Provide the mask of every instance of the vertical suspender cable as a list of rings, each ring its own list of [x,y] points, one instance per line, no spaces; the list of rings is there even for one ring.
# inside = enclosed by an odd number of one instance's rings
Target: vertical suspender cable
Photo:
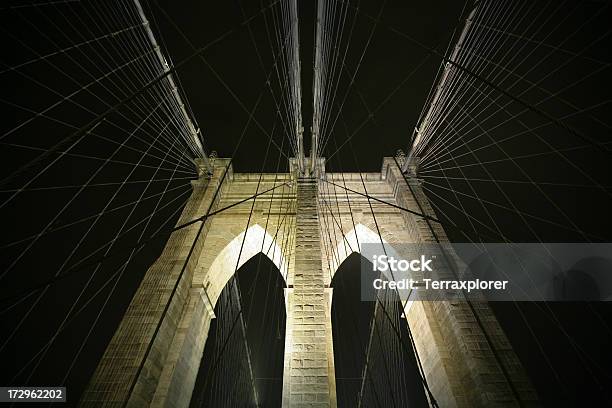
[[[303,128],[301,106],[301,67],[299,55],[299,28],[298,23],[297,0],[288,0],[289,4],[290,31],[291,40],[289,43],[292,49],[290,56],[291,59],[290,64],[291,68],[290,73],[292,100],[294,107],[296,140],[298,151],[298,155],[297,159],[300,172],[303,172],[304,166]]]
[[[324,83],[323,72],[323,33],[325,22],[325,12],[326,0],[318,0],[317,5],[316,34],[315,46],[313,90],[313,113],[311,133],[311,143],[310,162],[311,172],[314,172],[318,147],[318,137],[320,129],[320,124],[322,103]]]

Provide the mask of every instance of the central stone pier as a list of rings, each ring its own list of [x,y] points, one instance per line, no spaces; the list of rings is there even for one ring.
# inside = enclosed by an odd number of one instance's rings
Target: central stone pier
[[[295,266],[289,274],[287,281],[288,285],[286,290],[287,310],[283,389],[283,407],[336,407],[336,394],[334,360],[331,321],[331,291],[329,287],[330,279],[325,279],[322,264],[319,222],[317,207],[318,185],[316,178],[297,178],[297,193]]]

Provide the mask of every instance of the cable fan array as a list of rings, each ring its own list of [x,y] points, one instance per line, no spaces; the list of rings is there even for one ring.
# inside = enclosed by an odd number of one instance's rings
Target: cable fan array
[[[427,99],[411,140],[410,160],[406,160],[404,170],[416,175],[443,225],[464,228],[459,232],[446,229],[454,242],[467,241],[479,245],[485,242],[588,242],[609,241],[609,221],[593,215],[610,204],[612,198],[608,168],[611,130],[609,94],[600,89],[612,65],[609,59],[609,5],[601,3],[528,2],[524,1],[504,2],[480,1],[470,13],[464,27],[449,54],[443,56],[438,78]],[[539,360],[550,375],[557,392],[554,398],[564,401],[572,397],[567,393],[568,373],[559,370],[542,334],[542,320],[554,328],[560,342],[564,343],[575,360],[575,367],[599,388],[603,385],[598,374],[603,368],[578,341],[564,318],[563,307],[545,302],[529,304],[511,301],[516,320],[525,327],[532,346],[540,350]],[[606,331],[604,320],[597,308],[587,305],[581,309],[594,326]],[[517,260],[521,273],[533,273]],[[416,44],[407,34],[396,30],[398,34]]]
[[[283,128],[290,142],[294,157],[298,158],[298,164],[300,168],[304,166],[302,109],[301,102],[301,65],[299,55],[299,35],[297,9],[297,0],[282,0],[279,5],[279,13],[273,13],[274,42],[269,38],[270,46],[278,56],[277,61],[274,65],[277,80],[281,86],[282,91],[281,98],[284,113],[282,117]],[[281,105],[274,96],[277,111]],[[271,87],[269,92],[274,95]]]
[[[349,7],[349,1],[321,0],[317,2],[317,18],[315,38],[314,70],[313,79],[313,107],[311,151],[311,158],[320,157],[327,142],[330,133],[334,126],[337,116],[333,117],[331,108],[334,104],[338,89],[338,85],[342,74],[349,45],[347,41],[343,53],[341,44],[346,40],[345,25]],[[311,160],[312,171],[317,160]]]
[[[146,247],[140,243],[173,227],[191,191],[190,180],[209,167],[201,133],[184,98],[173,65],[165,56],[163,40],[159,44],[153,32],[157,22],[148,20],[139,1],[102,1],[90,2],[37,2],[1,8],[2,30],[15,49],[1,57],[0,82],[4,91],[0,102],[4,111],[0,140],[4,168],[0,204],[6,228],[12,232],[3,235],[0,247],[3,265],[0,275],[3,302],[0,311],[6,328],[0,337],[0,354],[15,356],[16,371],[2,373],[7,383],[47,382],[45,367],[54,367],[54,382],[65,384],[83,364],[84,356],[105,341],[103,328],[114,324],[108,314],[115,309],[114,300],[127,297],[162,244],[159,240]],[[77,331],[86,315],[87,331]],[[22,344],[33,345],[20,353]],[[201,170],[193,161],[200,159]]]
[[[482,1],[472,10],[452,51],[442,62],[436,86],[432,88],[413,135],[409,158],[420,162],[418,175],[426,181],[424,187],[446,222],[452,223],[458,213],[467,218],[468,228],[502,241],[551,240],[602,240],[589,220],[573,215],[575,202],[556,198],[563,191],[598,193],[609,200],[610,195],[608,175],[586,168],[606,161],[609,154],[609,138],[612,128],[604,117],[609,113],[610,101],[599,90],[600,80],[609,74],[610,62],[600,54],[610,31],[600,29],[610,14],[604,4],[582,4]],[[529,203],[519,203],[519,197],[530,196]]]

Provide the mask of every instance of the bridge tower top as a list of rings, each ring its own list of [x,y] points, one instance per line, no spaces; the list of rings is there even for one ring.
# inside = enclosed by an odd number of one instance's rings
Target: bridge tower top
[[[291,174],[298,178],[319,178],[325,174],[325,157],[316,157],[312,163],[312,157],[304,157],[304,165],[300,171],[299,162],[297,158],[293,157],[289,159],[289,166]]]

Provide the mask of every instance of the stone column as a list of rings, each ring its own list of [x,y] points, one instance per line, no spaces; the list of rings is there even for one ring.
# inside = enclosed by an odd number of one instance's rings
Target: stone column
[[[487,302],[483,300],[468,302],[464,300],[441,300],[416,302],[405,312],[429,386],[441,407],[536,407],[540,405],[537,395],[521,364]],[[392,158],[384,158],[382,173],[392,187],[398,204],[413,211],[436,217],[435,213],[417,180],[411,179],[411,190],[408,186]],[[442,243],[449,241],[440,223],[428,222],[422,217],[404,213],[407,228],[415,238],[416,242],[435,243],[437,238]],[[454,278],[450,270],[441,270],[439,278]],[[448,256],[456,257],[455,253]]]
[[[200,226],[200,222],[172,233],[161,255],[146,273],[109,345],[106,350],[80,402],[80,406],[121,407],[127,400],[127,406],[149,407],[160,384],[165,384],[163,388],[171,390],[170,384],[161,381],[168,362],[172,360],[171,349],[178,332],[181,337],[181,320],[189,317],[194,310],[199,310],[201,315],[207,314],[203,305],[198,303],[191,287],[193,271],[199,257],[209,226],[207,221],[181,276],[181,272]],[[226,163],[219,159],[210,178],[201,173],[202,177],[193,182],[193,192],[181,215],[178,224],[190,221],[206,213],[212,201]],[[162,321],[163,311],[169,301],[170,306]],[[154,335],[155,329],[161,320],[160,330]],[[173,297],[171,292],[178,281],[178,285]],[[143,368],[139,369],[146,356]],[[195,378],[196,370],[190,373]],[[136,378],[135,387],[130,387]]]
[[[331,324],[331,289],[326,287],[322,266],[319,222],[317,208],[318,183],[316,179],[297,179],[297,193],[295,266],[288,277],[286,334],[283,387],[283,407],[336,407],[336,394],[334,360]]]
[[[180,322],[171,345],[157,388],[150,407],[166,407],[187,408],[190,403],[204,348],[212,320],[215,316],[213,307],[203,286],[192,288]]]

